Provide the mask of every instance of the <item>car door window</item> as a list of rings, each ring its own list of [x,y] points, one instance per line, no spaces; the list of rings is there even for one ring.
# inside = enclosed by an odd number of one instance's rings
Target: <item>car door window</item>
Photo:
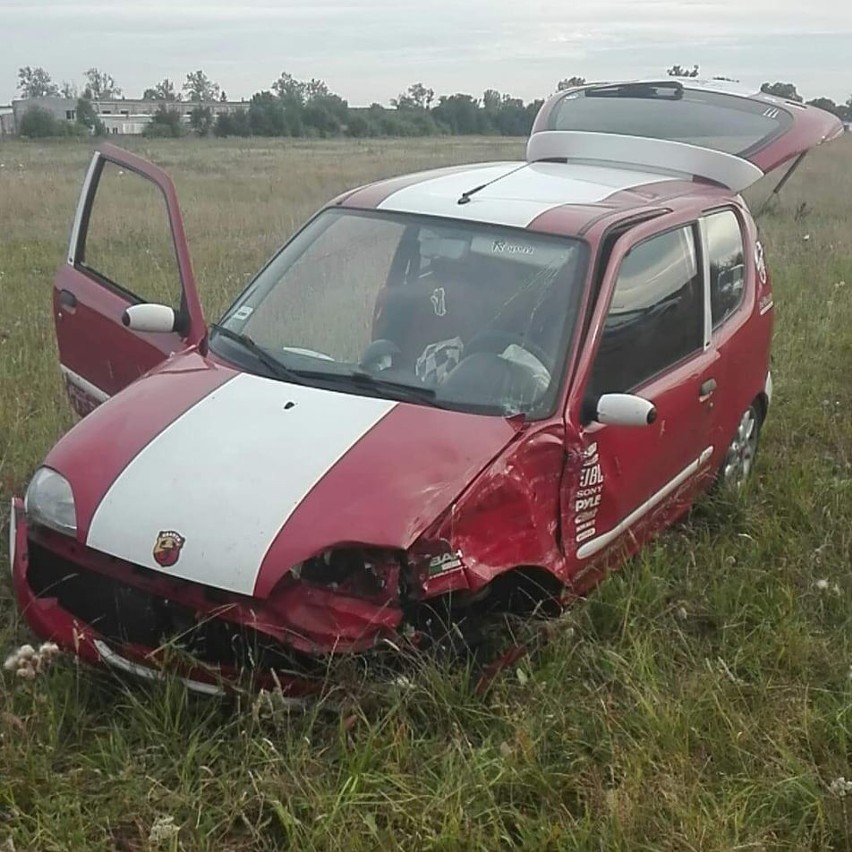
[[[743,238],[740,223],[735,213],[731,210],[725,210],[705,217],[705,228],[707,248],[709,260],[711,312],[713,329],[717,327],[737,309],[743,300],[745,275]]]
[[[182,286],[166,200],[160,188],[150,180],[105,160],[89,214],[82,255],[77,258],[78,268],[135,302],[148,302],[164,304],[180,309]]]
[[[633,247],[622,262],[600,345],[592,371],[589,390],[594,396],[614,392],[629,392],[657,374],[703,348],[703,293],[702,278],[697,258],[694,228],[689,226],[659,234]]]

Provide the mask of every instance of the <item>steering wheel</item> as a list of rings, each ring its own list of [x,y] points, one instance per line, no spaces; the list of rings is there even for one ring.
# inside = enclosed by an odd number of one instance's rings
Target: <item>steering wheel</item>
[[[536,344],[531,342],[522,336],[511,332],[500,330],[488,330],[476,334],[465,347],[464,357],[480,352],[488,352],[498,354],[502,353],[509,345],[514,344],[525,350],[534,356],[542,363],[549,373],[553,373],[553,356]]]

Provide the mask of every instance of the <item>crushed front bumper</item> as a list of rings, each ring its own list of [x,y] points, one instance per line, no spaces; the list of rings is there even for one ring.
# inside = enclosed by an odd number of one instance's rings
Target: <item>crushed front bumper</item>
[[[292,609],[292,590],[275,603],[251,599],[242,599],[195,584],[185,583],[92,551],[65,536],[41,528],[29,529],[21,499],[11,502],[10,555],[14,591],[20,611],[32,630],[42,639],[49,640],[86,661],[148,679],[176,676],[191,690],[207,694],[223,694],[250,681],[253,687],[280,688],[286,697],[302,698],[322,692],[328,656],[335,647],[317,647],[316,641],[283,626],[288,620],[279,610],[282,605]],[[401,614],[365,605],[353,614],[351,602],[344,599],[337,611],[331,609],[331,623],[344,618],[357,641],[348,643],[347,650],[362,650],[379,645],[383,636],[395,635]],[[325,590],[307,589],[293,618],[319,616],[327,602]],[[172,642],[163,642],[157,631],[167,625],[181,640],[191,636],[191,642],[178,641],[178,654]],[[185,644],[194,645],[185,654]]]

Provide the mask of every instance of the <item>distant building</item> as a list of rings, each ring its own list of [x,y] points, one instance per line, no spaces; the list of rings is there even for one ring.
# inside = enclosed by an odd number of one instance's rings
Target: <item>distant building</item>
[[[11,105],[13,110],[15,126],[20,128],[22,119],[28,110],[38,107],[47,111],[57,120],[75,121],[76,117],[76,99],[54,96],[13,100]]]
[[[15,134],[15,124],[14,113],[11,105],[0,105],[0,138]]]
[[[244,101],[218,101],[200,102],[178,101],[169,102],[124,98],[107,100],[93,100],[92,105],[110,135],[140,135],[151,121],[155,112],[162,106],[179,111],[183,122],[188,124],[193,109],[200,106],[209,108],[214,118],[222,113],[227,113],[239,108],[247,108],[248,104]],[[13,117],[11,124],[13,133],[15,127],[20,126],[20,121],[27,110],[37,106],[48,111],[58,120],[76,121],[77,100],[60,97],[39,97],[14,100],[11,106]]]

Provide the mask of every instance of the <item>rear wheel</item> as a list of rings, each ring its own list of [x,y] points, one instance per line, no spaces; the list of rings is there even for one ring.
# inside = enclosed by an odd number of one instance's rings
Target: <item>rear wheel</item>
[[[726,455],[719,472],[720,483],[725,487],[738,491],[750,477],[756,456],[758,447],[761,424],[761,412],[757,402],[753,402],[743,413],[728,448]]]

